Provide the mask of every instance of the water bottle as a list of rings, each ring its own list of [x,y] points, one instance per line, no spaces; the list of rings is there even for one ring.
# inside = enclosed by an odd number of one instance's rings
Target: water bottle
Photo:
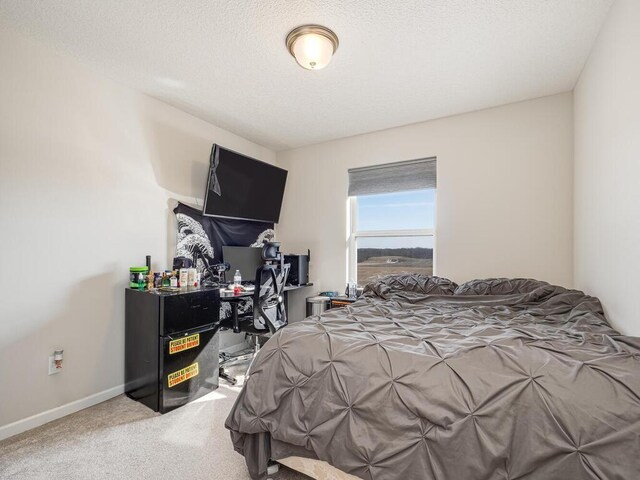
[[[353,299],[355,299],[357,295],[357,286],[356,282],[352,281],[351,280],[348,284],[347,289],[347,294],[348,298]]]
[[[235,274],[234,275],[234,293],[240,293],[241,279],[241,275],[239,270],[236,270]]]

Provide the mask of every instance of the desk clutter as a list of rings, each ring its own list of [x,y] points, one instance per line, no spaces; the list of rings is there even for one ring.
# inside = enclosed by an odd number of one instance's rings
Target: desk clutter
[[[151,269],[151,256],[146,256],[146,266],[130,267],[129,287],[125,293],[125,391],[128,396],[163,414],[217,388],[221,377],[235,385],[236,380],[224,368],[252,357],[263,341],[288,323],[287,306],[287,292],[307,285],[288,285],[290,267],[276,242],[265,242],[261,248],[253,247],[222,246],[224,262],[215,264],[195,249],[192,259],[181,255],[173,259],[173,269],[154,273]],[[221,329],[242,335],[249,340],[253,350],[236,355],[230,355],[219,351],[219,338]],[[233,282],[228,284],[225,273],[233,271]],[[198,269],[198,260],[203,260]]]
[[[151,271],[150,262],[150,257],[148,255],[148,266],[136,266],[130,267],[130,276],[129,287],[141,290],[164,289],[169,291],[176,290],[180,288],[193,287],[198,287],[200,284],[201,275],[194,267],[168,270],[161,272],[155,272]]]

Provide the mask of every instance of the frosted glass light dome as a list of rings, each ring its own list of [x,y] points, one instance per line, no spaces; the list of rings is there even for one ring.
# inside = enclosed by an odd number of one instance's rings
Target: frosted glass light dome
[[[305,25],[292,30],[287,37],[287,46],[291,54],[296,60],[299,65],[308,70],[318,70],[327,66],[338,46],[338,38],[333,32],[325,27],[317,25]]]

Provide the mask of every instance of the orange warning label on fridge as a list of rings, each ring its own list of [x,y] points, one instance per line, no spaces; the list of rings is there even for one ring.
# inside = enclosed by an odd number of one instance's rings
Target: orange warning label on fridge
[[[198,361],[178,371],[172,373],[168,375],[168,387],[170,388],[198,375],[199,371]]]
[[[199,346],[199,334],[196,334],[188,336],[182,338],[170,341],[169,346],[169,354],[173,354]]]

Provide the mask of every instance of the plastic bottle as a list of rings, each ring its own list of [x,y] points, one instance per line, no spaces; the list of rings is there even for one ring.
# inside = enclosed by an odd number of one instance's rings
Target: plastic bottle
[[[347,289],[347,294],[348,298],[352,299],[356,298],[357,294],[357,285],[355,281],[351,280],[348,284]]]
[[[179,287],[182,288],[186,288],[188,285],[188,269],[184,268],[179,270]]]
[[[194,268],[189,268],[188,271],[188,285],[191,287],[197,286],[197,278],[196,280],[197,270]]]
[[[170,278],[170,288],[171,286],[173,288],[178,287],[178,279],[175,274],[173,272]]]
[[[138,273],[138,289],[140,290],[144,290],[146,287],[146,280],[147,278],[145,274],[143,273]]]
[[[241,279],[241,275],[239,270],[236,270],[235,274],[234,275],[234,285],[233,290],[234,288],[234,293],[240,293]]]

